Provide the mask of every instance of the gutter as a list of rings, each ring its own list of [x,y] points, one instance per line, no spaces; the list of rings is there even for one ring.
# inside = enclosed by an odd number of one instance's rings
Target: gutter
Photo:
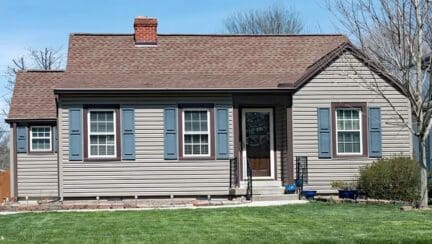
[[[9,123],[24,122],[56,122],[57,120],[57,118],[33,118],[35,119],[29,118],[9,118],[5,119],[5,122],[11,124]]]
[[[54,94],[106,94],[116,94],[120,93],[133,94],[141,94],[145,93],[152,94],[161,94],[196,93],[203,93],[207,94],[222,93],[276,93],[284,94],[293,92],[294,87],[285,87],[281,88],[261,88],[257,89],[243,88],[228,89],[224,88],[190,88],[186,89],[176,88],[151,88],[147,89],[137,88],[85,88],[78,89],[72,88],[58,88],[54,89]]]

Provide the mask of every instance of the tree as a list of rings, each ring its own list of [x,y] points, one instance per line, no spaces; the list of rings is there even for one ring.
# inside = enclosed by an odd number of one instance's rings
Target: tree
[[[8,143],[9,139],[9,135],[8,135],[6,130],[2,130],[1,132],[0,130],[0,169],[5,169],[9,168],[9,156],[10,158],[9,151],[9,147]]]
[[[371,62],[378,63],[399,80],[401,86],[410,101],[414,123],[404,120],[403,115],[399,117],[412,134],[418,138],[420,151],[419,159],[420,169],[420,207],[427,207],[428,203],[427,178],[428,174],[428,164],[426,160],[426,142],[432,126],[432,104],[431,99],[432,91],[430,71],[432,66],[429,60],[427,65],[424,61],[431,49],[431,34],[432,0],[328,0],[327,6],[336,16],[339,22],[349,33],[355,45],[371,58]],[[392,106],[391,101],[377,84],[368,84],[370,89],[383,97],[399,116],[399,111]]]
[[[12,92],[15,82],[15,77],[17,72],[22,71],[27,69],[50,70],[60,69],[62,67],[65,56],[62,53],[61,49],[46,48],[40,49],[35,49],[29,48],[27,54],[24,56],[12,59],[12,64],[7,67],[6,75],[8,76],[7,81],[6,88]]]
[[[303,24],[297,12],[290,8],[287,8],[281,5],[273,5],[267,9],[253,10],[245,12],[236,12],[226,19],[224,23],[227,31],[233,34],[252,34],[256,35],[265,34],[299,34],[303,29]]]

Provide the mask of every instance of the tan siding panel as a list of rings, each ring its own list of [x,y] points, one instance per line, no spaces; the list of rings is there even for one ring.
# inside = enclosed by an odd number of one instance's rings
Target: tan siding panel
[[[116,196],[132,196],[136,195],[143,196],[196,195],[228,195],[229,181],[229,160],[191,160],[187,161],[169,160],[164,160],[164,134],[163,114],[164,104],[175,104],[171,97],[171,101],[167,99],[161,99],[162,103],[156,103],[157,99],[150,101],[134,101],[134,103],[118,100],[122,104],[135,104],[136,146],[136,161],[108,162],[68,162],[68,104],[61,105],[60,114],[62,123],[61,127],[63,133],[61,142],[63,171],[63,185],[64,197]],[[231,104],[231,98],[217,98],[213,99],[205,98],[188,98],[183,102],[198,101],[214,102],[216,104]],[[232,109],[229,109],[229,124],[231,132],[233,128]],[[233,139],[230,135],[229,142],[230,155],[233,156]]]
[[[56,154],[17,154],[18,193],[18,197],[22,198],[27,196],[30,197],[58,197],[58,179],[57,156]]]

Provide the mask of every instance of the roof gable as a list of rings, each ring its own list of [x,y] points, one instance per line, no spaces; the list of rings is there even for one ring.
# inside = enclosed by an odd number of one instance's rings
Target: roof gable
[[[403,88],[398,79],[389,74],[385,69],[385,68],[370,59],[361,51],[348,42],[342,44],[322,57],[309,67],[306,71],[296,82],[292,83],[282,83],[277,86],[281,88],[285,87],[286,88],[290,87],[298,91],[306,84],[316,76],[328,67],[346,52],[349,52],[356,58],[372,71],[386,81],[402,94],[406,96]]]
[[[56,105],[53,90],[60,82],[62,80],[64,73],[63,71],[23,71],[17,73],[15,86],[8,116],[7,121],[20,120],[30,120],[49,119],[56,120]]]

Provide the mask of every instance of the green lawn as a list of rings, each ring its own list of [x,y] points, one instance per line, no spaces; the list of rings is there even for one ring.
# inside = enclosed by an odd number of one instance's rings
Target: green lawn
[[[126,243],[146,242],[159,243],[204,243],[208,242],[225,243],[273,243],[290,242],[294,243],[303,242],[380,242],[432,242],[432,211],[417,211],[403,212],[392,206],[381,206],[341,204],[310,203],[305,205],[292,205],[272,207],[210,209],[186,210],[167,210],[115,212],[47,213],[34,213],[0,216],[0,242],[15,242],[19,243],[34,242],[101,243],[121,242]]]

